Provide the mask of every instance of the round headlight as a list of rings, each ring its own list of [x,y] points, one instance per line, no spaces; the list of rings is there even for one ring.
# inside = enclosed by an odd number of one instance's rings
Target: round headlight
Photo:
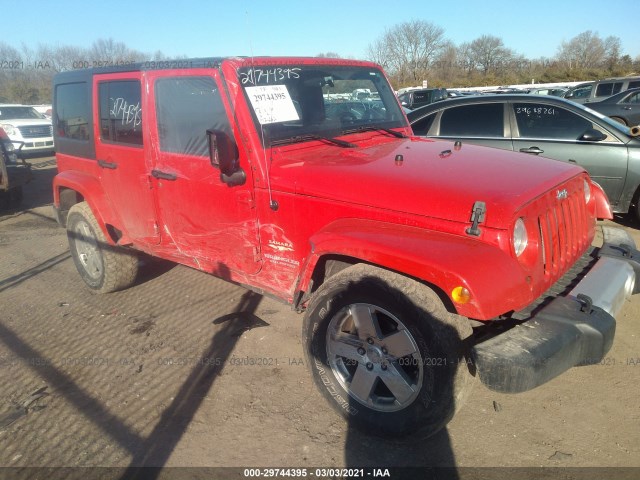
[[[584,181],[584,189],[585,201],[587,204],[590,200],[591,196],[591,189],[589,183],[585,178]]]
[[[523,219],[519,218],[515,223],[513,233],[513,245],[516,256],[520,256],[526,248],[528,241],[528,237],[526,228]]]

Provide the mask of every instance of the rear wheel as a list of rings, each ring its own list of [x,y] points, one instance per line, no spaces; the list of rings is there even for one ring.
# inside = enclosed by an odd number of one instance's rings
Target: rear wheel
[[[625,120],[619,117],[613,116],[614,117],[609,117],[613,120],[626,126],[627,124]]]
[[[372,433],[387,435],[399,435],[418,430],[431,436],[445,426],[462,403],[472,383],[465,359],[462,340],[471,334],[471,329],[465,319],[447,312],[436,294],[423,284],[386,270],[366,265],[355,265],[337,274],[318,289],[307,308],[303,333],[305,350],[315,383],[333,407],[355,426]]]
[[[103,293],[108,293],[129,287],[135,280],[138,270],[138,259],[135,252],[109,244],[89,206],[85,201],[72,206],[69,212],[67,220],[67,234],[71,252],[76,268],[87,285],[96,292]]]

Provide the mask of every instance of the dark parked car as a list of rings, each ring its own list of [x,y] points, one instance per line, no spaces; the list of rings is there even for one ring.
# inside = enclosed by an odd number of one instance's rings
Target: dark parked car
[[[619,93],[599,102],[589,103],[589,108],[609,117],[618,122],[628,126],[640,125],[640,88],[634,89]]]
[[[438,101],[446,99],[448,95],[446,89],[442,88],[430,88],[426,89],[419,89],[407,91],[400,94],[398,98],[402,106],[413,110]]]
[[[640,219],[640,141],[637,128],[631,129],[582,105],[552,96],[508,95],[492,95],[451,99],[410,112],[408,117],[416,135],[454,140],[527,153],[578,164],[587,170],[593,179],[603,187],[615,212],[622,213],[631,212]]]
[[[19,204],[22,199],[22,186],[31,180],[31,166],[17,156],[22,145],[22,142],[12,142],[4,130],[0,127],[0,209]],[[15,148],[14,143],[20,143],[19,147]]]

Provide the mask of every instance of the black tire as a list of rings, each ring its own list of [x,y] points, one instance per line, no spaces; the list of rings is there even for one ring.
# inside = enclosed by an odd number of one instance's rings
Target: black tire
[[[71,254],[77,269],[86,284],[97,293],[107,293],[123,289],[132,285],[136,278],[138,270],[138,258],[135,252],[127,249],[109,244],[89,206],[85,201],[72,206],[67,217],[67,233]]]
[[[303,332],[305,352],[315,383],[332,406],[354,426],[369,433],[396,436],[418,431],[426,436],[433,435],[447,424],[464,401],[473,383],[465,357],[464,339],[473,333],[466,319],[447,312],[436,293],[423,284],[398,274],[367,265],[355,265],[344,270],[329,279],[313,296],[306,311]]]

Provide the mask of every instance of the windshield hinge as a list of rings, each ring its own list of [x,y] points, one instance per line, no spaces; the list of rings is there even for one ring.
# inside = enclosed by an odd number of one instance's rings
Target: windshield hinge
[[[467,234],[474,236],[478,236],[481,234],[481,230],[477,226],[485,220],[486,210],[486,206],[485,202],[480,201],[476,201],[473,206],[470,220],[472,224],[466,231]]]

